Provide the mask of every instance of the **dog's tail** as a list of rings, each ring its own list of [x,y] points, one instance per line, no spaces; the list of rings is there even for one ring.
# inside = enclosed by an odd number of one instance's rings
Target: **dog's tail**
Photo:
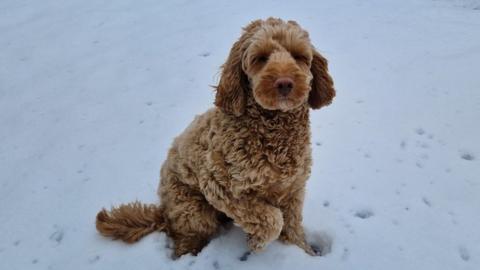
[[[163,216],[162,209],[157,205],[146,205],[137,201],[126,205],[121,205],[118,207],[114,207],[109,211],[103,209],[96,215],[96,228],[102,235],[116,239],[120,239],[128,243],[132,243],[136,242],[146,235],[155,231],[166,231],[166,223]]]

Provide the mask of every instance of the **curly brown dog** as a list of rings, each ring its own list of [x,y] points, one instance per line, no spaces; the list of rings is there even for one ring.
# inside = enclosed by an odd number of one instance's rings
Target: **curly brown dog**
[[[268,244],[278,238],[285,243],[297,245],[311,255],[315,255],[315,250],[306,242],[302,221],[302,210],[306,184],[312,164],[310,138],[309,111],[330,104],[335,94],[332,80],[328,73],[326,59],[319,54],[310,42],[308,33],[295,22],[270,18],[251,22],[245,29],[241,37],[233,46],[226,62],[223,66],[220,81],[216,89],[215,107],[197,117],[183,133],[175,139],[161,170],[161,179],[158,193],[161,199],[161,205],[146,205],[136,202],[107,211],[103,209],[97,216],[96,225],[100,234],[131,243],[154,231],[165,231],[174,241],[174,257],[189,253],[198,254],[223,224],[232,220],[246,232],[248,246],[252,252],[260,251]]]

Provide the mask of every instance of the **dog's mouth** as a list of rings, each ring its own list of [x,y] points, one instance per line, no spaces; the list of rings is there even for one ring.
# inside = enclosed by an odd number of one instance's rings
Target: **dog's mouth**
[[[282,111],[286,111],[294,109],[300,106],[304,103],[306,99],[293,99],[288,96],[279,96],[277,99],[277,103],[278,109]]]
[[[265,109],[270,110],[279,110],[285,112],[296,108],[300,106],[305,102],[306,102],[307,96],[300,95],[295,93],[291,93],[287,95],[281,95],[276,93],[272,90],[269,95],[261,91],[254,91],[254,99],[259,105]]]

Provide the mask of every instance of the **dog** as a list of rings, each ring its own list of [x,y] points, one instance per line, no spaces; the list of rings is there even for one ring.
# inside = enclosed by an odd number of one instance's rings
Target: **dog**
[[[276,239],[288,244],[296,245],[312,256],[319,252],[307,242],[302,224],[302,211],[305,193],[305,185],[310,174],[312,165],[309,114],[310,109],[318,109],[331,103],[335,95],[333,81],[328,72],[327,61],[311,44],[308,33],[297,23],[276,18],[252,21],[244,28],[241,37],[234,44],[222,69],[220,80],[216,88],[215,107],[196,117],[183,133],[175,139],[161,170],[161,179],[158,192],[161,201],[159,205],[147,205],[137,202],[113,208],[109,211],[102,209],[96,217],[96,228],[102,235],[131,243],[154,231],[164,231],[174,242],[174,258],[189,253],[196,255],[215,235],[221,227],[233,221],[247,234],[247,244],[250,251],[259,252]]]

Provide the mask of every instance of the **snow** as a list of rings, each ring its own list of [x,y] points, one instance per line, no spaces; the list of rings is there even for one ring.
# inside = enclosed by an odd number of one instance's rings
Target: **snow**
[[[142,0],[92,1],[62,1],[2,0],[0,7],[0,269],[392,269],[480,269],[480,125],[480,0],[269,1],[164,1]],[[133,246],[105,239],[95,231],[94,218],[99,209],[138,199],[148,203],[157,202],[158,171],[172,141],[196,115],[212,106],[213,92],[209,85],[216,85],[218,71],[241,28],[251,20],[269,16],[296,20],[309,31],[314,44],[329,60],[338,95],[331,107],[312,112],[314,166],[307,190],[304,221],[311,243],[326,247],[324,256],[310,257],[297,247],[274,242],[265,252],[241,258],[246,251],[245,234],[237,227],[223,232],[196,257],[189,255],[175,261],[170,260],[170,243],[164,234],[154,233]]]

